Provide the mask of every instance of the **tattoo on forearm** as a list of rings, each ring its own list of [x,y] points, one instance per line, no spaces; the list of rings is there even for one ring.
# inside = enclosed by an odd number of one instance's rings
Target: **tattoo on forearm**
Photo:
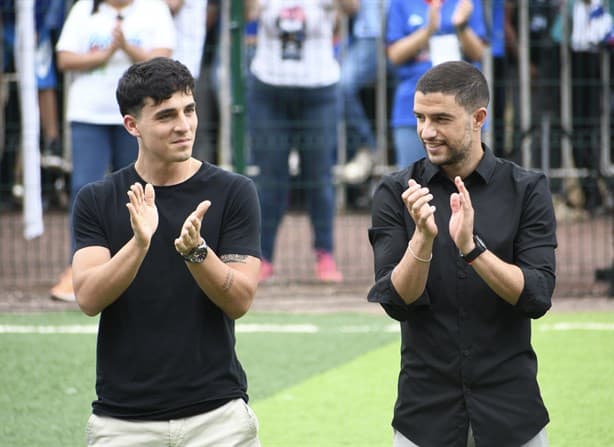
[[[234,281],[234,271],[230,268],[228,268],[228,269],[224,283],[222,288],[225,292],[231,288]]]
[[[227,254],[220,256],[220,258],[224,263],[241,263],[245,264],[246,263],[247,255],[233,254]]]

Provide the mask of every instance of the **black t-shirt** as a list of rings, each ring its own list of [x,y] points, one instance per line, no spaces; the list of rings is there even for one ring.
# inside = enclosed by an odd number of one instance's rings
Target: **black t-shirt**
[[[115,417],[146,420],[165,420],[190,416],[211,410],[231,399],[241,397],[247,401],[247,383],[245,374],[235,352],[234,321],[226,316],[199,288],[181,257],[174,248],[174,242],[186,218],[202,200],[211,200],[211,206],[204,217],[201,234],[217,255],[238,254],[260,257],[260,210],[255,186],[250,179],[221,169],[205,162],[194,176],[180,184],[155,188],[159,225],[152,239],[150,248],[133,282],[121,296],[101,313],[97,347],[97,371],[96,390],[98,399],[93,402],[93,413]],[[129,186],[136,182],[145,183],[131,165],[98,182],[87,185],[78,194],[73,213],[77,250],[89,246],[106,246],[113,256],[133,237],[127,206]]]

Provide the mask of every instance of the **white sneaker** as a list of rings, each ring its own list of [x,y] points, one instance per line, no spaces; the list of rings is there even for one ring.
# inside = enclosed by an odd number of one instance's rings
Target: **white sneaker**
[[[374,163],[373,157],[370,150],[364,148],[359,150],[353,158],[343,168],[342,174],[344,182],[350,184],[360,184],[365,182],[371,175],[373,170]]]

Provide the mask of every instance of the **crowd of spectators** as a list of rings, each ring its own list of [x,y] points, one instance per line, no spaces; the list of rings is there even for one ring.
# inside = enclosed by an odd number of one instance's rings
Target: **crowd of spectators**
[[[335,264],[332,227],[335,211],[334,183],[361,190],[359,197],[349,196],[348,206],[366,207],[377,178],[378,164],[394,170],[424,156],[412,109],[415,81],[434,64],[461,58],[483,68],[486,57],[492,57],[493,113],[486,127],[493,130],[492,148],[496,155],[520,162],[520,142],[536,129],[521,129],[518,95],[519,2],[502,0],[332,0],[313,3],[296,1],[290,9],[281,0],[245,0],[244,76],[246,89],[247,161],[255,167],[263,215],[263,281],[272,276],[276,232],[287,207],[305,207],[311,216],[317,279],[336,283],[343,278]],[[74,195],[82,185],[133,161],[137,143],[122,129],[122,120],[109,95],[111,87],[131,63],[158,55],[176,57],[188,67],[196,79],[196,96],[200,119],[195,154],[216,164],[223,149],[218,137],[225,105],[220,99],[221,10],[225,3],[217,0],[36,0],[37,57],[44,206],[69,211]],[[586,172],[576,183],[581,195],[568,197],[568,204],[596,214],[610,208],[609,179],[600,169],[600,153],[604,144],[599,121],[603,113],[600,86],[602,72],[600,50],[612,37],[607,23],[613,0],[578,0],[567,2],[569,11],[561,11],[560,0],[537,0],[529,2],[529,39],[534,117],[547,112],[559,134],[570,135],[574,165]],[[2,82],[5,132],[0,151],[0,209],[19,207],[19,181],[17,84]],[[568,42],[571,51],[573,129],[564,129],[559,119],[560,75],[557,66],[562,41]],[[2,1],[3,73],[14,72],[15,2]],[[386,79],[387,126],[383,140],[375,133],[375,87],[383,72]],[[69,268],[53,296],[64,299],[72,299]],[[559,148],[555,143],[551,162],[560,164]],[[551,182],[565,194],[563,182]],[[568,26],[562,26],[561,17],[568,17]],[[533,137],[534,153],[540,152]]]

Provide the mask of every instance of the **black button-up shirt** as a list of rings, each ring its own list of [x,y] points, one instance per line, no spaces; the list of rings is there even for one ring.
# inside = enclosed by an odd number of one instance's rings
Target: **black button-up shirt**
[[[380,303],[391,317],[401,322],[401,368],[398,385],[398,394],[392,426],[419,446],[466,446],[468,424],[471,423],[477,446],[520,446],[536,435],[550,421],[536,381],[537,359],[531,344],[531,318],[539,318],[550,308],[555,279],[556,225],[549,186],[545,174],[526,170],[508,161],[496,158],[485,145],[485,153],[476,170],[465,181],[475,211],[474,233],[479,235],[489,250],[506,262],[516,264],[523,272],[525,284],[517,305],[513,306],[497,296],[461,257],[448,232],[450,215],[449,196],[457,190],[452,181],[426,158],[400,171],[384,177],[375,192],[370,240],[373,247],[376,283],[368,293],[368,301]],[[436,206],[435,218],[439,231],[434,241],[433,254],[425,290],[415,303],[407,305],[394,289],[390,278],[392,270],[401,259],[416,227],[400,197],[410,177],[429,188],[434,197],[431,204]]]

